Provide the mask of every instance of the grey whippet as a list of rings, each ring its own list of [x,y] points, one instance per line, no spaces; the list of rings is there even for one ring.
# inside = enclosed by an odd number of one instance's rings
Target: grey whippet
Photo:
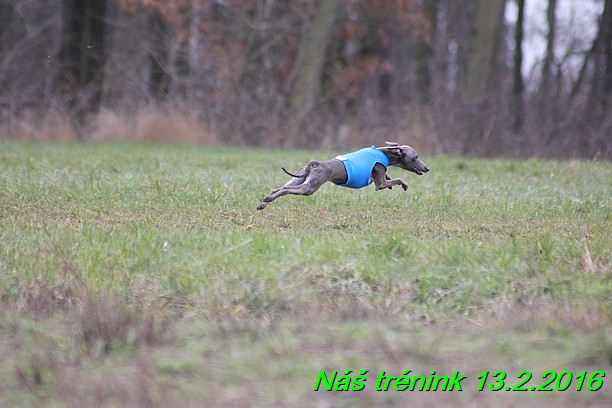
[[[369,184],[373,181],[377,191],[399,185],[406,191],[408,187],[407,183],[400,178],[391,179],[387,174],[387,167],[395,166],[420,175],[430,170],[420,159],[417,152],[409,146],[386,142],[387,146],[366,148],[349,154],[337,156],[333,160],[323,161],[312,160],[297,174],[293,174],[282,168],[282,170],[293,178],[283,186],[272,191],[256,209],[262,210],[271,202],[278,198],[288,194],[309,196],[319,189],[325,182],[330,181],[338,185],[354,188],[361,188]]]

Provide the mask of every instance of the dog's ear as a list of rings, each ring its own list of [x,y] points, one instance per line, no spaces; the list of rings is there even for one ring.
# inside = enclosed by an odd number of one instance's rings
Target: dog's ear
[[[397,145],[393,145],[395,146],[391,146],[388,148],[390,152],[394,153],[399,159],[401,159],[405,157],[406,153],[402,147],[403,146]]]

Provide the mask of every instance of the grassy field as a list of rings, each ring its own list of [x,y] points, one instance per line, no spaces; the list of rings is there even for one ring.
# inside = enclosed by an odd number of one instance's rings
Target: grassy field
[[[421,178],[394,168],[390,174],[405,178],[411,189],[375,192],[373,187],[355,191],[327,184],[311,197],[283,197],[259,213],[255,209],[261,197],[287,180],[279,166],[296,171],[309,159],[332,156],[322,152],[138,144],[32,144],[0,140],[0,407],[46,406],[153,407],[177,406],[272,407],[470,406],[609,407],[612,403],[612,165],[608,162],[424,158],[431,171]],[[376,391],[378,373],[400,376],[409,369],[413,375],[463,375],[462,391]],[[328,378],[338,371],[337,390],[346,387],[345,372],[353,378],[367,369],[363,391],[313,391],[322,371]],[[528,378],[522,371],[533,373],[526,392],[505,390]],[[553,378],[552,391],[531,391]],[[567,391],[557,391],[571,378]],[[482,384],[485,369],[491,373]]]

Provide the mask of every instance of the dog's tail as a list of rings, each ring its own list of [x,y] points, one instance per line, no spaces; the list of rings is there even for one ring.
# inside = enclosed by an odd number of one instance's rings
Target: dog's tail
[[[290,176],[296,178],[301,178],[306,176],[307,172],[305,171],[302,172],[298,174],[297,175],[292,173],[288,171],[283,167],[281,167],[284,172]]]

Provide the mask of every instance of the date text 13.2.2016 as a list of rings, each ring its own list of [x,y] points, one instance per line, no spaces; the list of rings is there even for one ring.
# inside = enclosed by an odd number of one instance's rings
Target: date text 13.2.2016
[[[516,379],[509,378],[505,371],[498,371],[492,372],[485,370],[477,377],[480,381],[477,390],[482,391],[488,390],[493,391],[565,391],[569,389],[573,389],[577,391],[587,390],[592,391],[596,391],[602,388],[605,375],[604,371],[595,371],[591,372],[583,371],[577,374],[567,371],[557,372],[552,370],[546,371],[539,378],[535,378],[531,372],[526,370],[520,372],[516,375]]]

